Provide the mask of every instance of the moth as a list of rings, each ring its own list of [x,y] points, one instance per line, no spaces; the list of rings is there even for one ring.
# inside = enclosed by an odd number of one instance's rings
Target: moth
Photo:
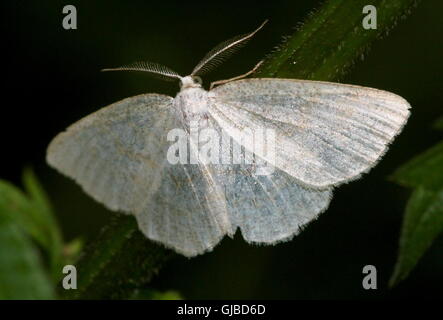
[[[389,92],[359,86],[317,81],[269,78],[237,78],[219,82],[208,91],[202,87],[200,76],[211,70],[244,44],[264,25],[256,30],[221,43],[208,53],[188,76],[182,76],[168,68],[152,62],[140,62],[108,70],[142,71],[169,80],[177,80],[181,87],[175,98],[160,94],[144,94],[128,98],[106,107],[76,122],[54,138],[47,149],[47,162],[61,173],[75,180],[87,194],[111,210],[134,215],[142,232],[148,238],[189,257],[211,251],[225,235],[232,236],[239,228],[244,239],[249,243],[270,244],[289,240],[300,232],[303,227],[328,208],[334,187],[358,178],[373,167],[387,151],[387,147],[400,132],[408,119],[410,106],[404,98]],[[167,134],[178,128],[187,136],[191,152],[182,158],[187,161],[205,143],[193,137],[193,125],[197,124],[197,133],[208,129],[230,139],[230,145],[218,157],[232,158],[234,151],[239,150],[253,155],[251,162],[223,164],[199,160],[195,163],[169,161],[171,142]],[[258,132],[264,128],[273,130],[272,157],[266,148],[257,148],[257,137],[244,137],[241,132]],[[255,169],[260,162],[271,169],[267,174],[259,174]]]

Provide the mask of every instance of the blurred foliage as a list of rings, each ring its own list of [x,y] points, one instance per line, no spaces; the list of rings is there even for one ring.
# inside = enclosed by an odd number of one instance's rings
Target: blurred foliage
[[[30,221],[26,224],[29,228],[28,232],[32,233],[33,230],[35,240],[40,241],[40,245],[48,252],[50,259],[51,273],[56,280],[63,264],[62,252],[63,242],[60,230],[55,218],[55,216],[48,199],[47,195],[38,181],[33,171],[29,168],[25,168],[23,174],[23,183],[25,190],[29,197],[29,204],[27,208],[19,213],[23,219],[22,221],[26,221],[28,217]]]
[[[41,189],[31,171],[28,168],[23,176],[28,194],[24,194],[21,190],[6,181],[0,180],[0,299],[51,299],[53,289],[49,278],[40,260],[39,252],[27,236],[29,236],[49,254],[52,268],[59,264],[59,252],[55,252],[54,248],[61,244],[57,226],[54,223],[53,217],[42,189]]]
[[[53,296],[53,289],[48,277],[41,263],[39,255],[35,247],[18,226],[5,215],[2,213],[9,209],[2,204],[0,206],[0,299],[51,299]]]
[[[390,286],[394,286],[402,280],[406,278],[432,243],[443,230],[443,141],[434,147],[414,158],[402,166],[393,174],[392,179],[400,184],[414,189],[411,197],[408,202],[403,222],[399,245],[399,252],[397,262],[395,266],[394,272],[389,282]],[[439,121],[435,127],[439,128]]]
[[[80,271],[82,276],[78,277],[78,290],[64,290],[60,284],[63,275],[62,270],[64,265],[76,263],[83,246],[83,240],[77,238],[64,245],[59,227],[55,220],[48,198],[33,172],[30,168],[25,168],[23,175],[23,182],[26,193],[6,181],[0,180],[0,299],[53,299],[56,286],[62,297],[101,298],[127,298],[134,294],[134,290],[148,281],[156,273],[161,262],[171,256],[172,252],[154,245],[138,232],[134,220],[123,216],[117,216],[112,223],[104,229],[99,239],[85,251],[86,261],[80,264]],[[179,298],[179,295],[172,292],[161,293],[153,291],[149,294],[140,294],[139,298],[166,299]],[[48,261],[47,268],[42,263],[39,250],[31,240],[41,248]],[[129,268],[128,276],[115,279],[112,275]],[[135,264],[127,264],[130,260]],[[112,228],[112,235],[108,232]]]
[[[433,191],[439,191],[443,186],[443,141],[437,145],[411,160],[399,168],[393,175],[393,179],[403,186],[413,188],[421,186]]]
[[[4,207],[3,214],[15,222],[28,233],[43,248],[50,254],[53,265],[57,264],[60,259],[60,250],[55,250],[61,246],[61,238],[51,210],[48,204],[46,197],[30,169],[24,170],[23,180],[27,194],[6,181],[0,181],[0,204]]]

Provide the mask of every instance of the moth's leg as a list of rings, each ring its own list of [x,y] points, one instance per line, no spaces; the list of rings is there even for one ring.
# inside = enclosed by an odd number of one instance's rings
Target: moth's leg
[[[211,83],[210,85],[210,89],[211,91],[213,87],[217,85],[225,84],[226,83],[244,78],[255,72],[260,66],[263,62],[263,60],[256,64],[254,68],[246,73],[229,79],[223,80],[219,80]]]

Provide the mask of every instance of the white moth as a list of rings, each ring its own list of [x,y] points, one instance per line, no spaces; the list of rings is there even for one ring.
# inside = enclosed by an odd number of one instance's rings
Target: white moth
[[[181,81],[181,89],[175,98],[159,94],[144,94],[119,101],[92,114],[72,125],[52,140],[47,153],[47,162],[62,173],[74,179],[88,194],[111,210],[132,214],[136,217],[140,229],[146,237],[189,257],[211,250],[226,235],[232,236],[239,227],[245,240],[251,243],[272,244],[290,239],[328,207],[334,187],[357,178],[374,166],[386,151],[388,146],[406,123],[410,105],[400,96],[384,91],[364,87],[334,83],[290,79],[258,78],[218,82],[218,86],[208,91],[202,88],[199,76],[209,70],[252,37],[261,27],[257,31],[223,42],[206,55],[189,76],[183,77],[168,68],[152,63],[137,63],[110,70],[144,71],[169,79]],[[254,159],[273,164],[269,175],[258,175],[251,169],[256,163],[223,165],[200,162],[195,164],[171,163],[166,159],[171,143],[166,136],[173,128],[181,128],[190,136],[190,121],[231,137],[232,145],[222,156],[230,157],[234,147],[256,154]],[[275,154],[272,160],[266,152],[255,149],[253,139],[242,139],[239,132],[246,128],[254,131],[266,128],[273,129]],[[195,150],[195,141],[190,137],[190,143]]]

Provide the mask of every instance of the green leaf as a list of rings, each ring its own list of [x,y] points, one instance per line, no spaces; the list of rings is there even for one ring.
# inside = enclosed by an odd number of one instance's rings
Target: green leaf
[[[0,204],[0,300],[7,299],[53,299],[52,285],[47,276],[40,262],[37,250],[21,230],[4,212],[10,209]]]
[[[411,271],[425,252],[431,245],[433,241],[443,230],[443,189],[438,192],[427,190],[423,186],[419,186],[413,193],[408,203],[405,214],[401,233],[399,254],[394,271],[389,283],[391,287],[407,277]]]
[[[27,233],[47,252],[50,259],[51,272],[56,280],[62,275],[61,268],[63,264],[61,255],[63,246],[61,234],[45,192],[44,191],[31,169],[25,169],[23,175],[23,183],[27,194],[23,193],[20,189],[6,181],[0,179],[0,204],[4,209],[3,214],[6,215]]]
[[[50,254],[51,265],[52,273],[56,279],[61,276],[61,272],[63,264],[62,257],[62,253],[63,243],[60,229],[45,191],[37,179],[33,171],[29,168],[25,168],[23,175],[23,182],[25,189],[29,196],[33,206],[37,210],[32,210],[28,213],[33,215],[32,219],[40,226],[40,231],[44,232],[46,239],[47,237],[45,248]]]
[[[369,3],[376,6],[378,14],[378,28],[374,30],[366,30],[362,28],[363,8],[368,4],[367,0],[332,0],[324,3],[322,7],[309,17],[304,24],[277,49],[267,57],[255,75],[263,77],[282,77],[323,80],[337,79],[348,70],[357,58],[361,58],[366,50],[375,39],[387,34],[400,18],[404,18],[418,1],[414,0],[375,0]],[[119,217],[120,224],[115,223],[109,226],[104,234],[87,252],[78,264],[79,273],[83,282],[79,281],[79,289],[74,292],[65,293],[67,298],[94,298],[129,297],[135,288],[147,282],[165,260],[171,256],[171,252],[147,240],[141,235],[132,217]],[[142,269],[137,266],[146,266]]]
[[[443,141],[411,160],[397,169],[391,177],[393,180],[404,186],[411,187],[417,187],[422,186],[429,190],[438,191],[443,188]]]
[[[387,34],[397,22],[411,12],[411,8],[415,6],[419,1],[413,0],[376,0],[369,2],[365,0],[332,0],[326,2],[321,9],[311,15],[299,29],[292,36],[287,38],[282,45],[267,57],[257,73],[261,77],[295,78],[326,81],[340,78],[358,58],[362,58],[365,52],[373,41]],[[377,29],[371,29],[367,30],[362,27],[362,22],[364,15],[361,10],[369,3],[377,8]]]
[[[86,250],[77,265],[78,281],[78,290],[64,290],[60,288],[62,296],[67,299],[122,299],[131,297],[136,289],[144,286],[156,274],[163,263],[174,255],[171,251],[163,248],[146,239],[138,230],[135,219],[131,216],[117,215],[113,220],[102,232],[98,239],[90,246]]]
[[[415,157],[395,171],[391,178],[393,180],[404,186],[415,188],[407,206],[401,233],[398,258],[389,285],[393,286],[404,280],[415,266],[424,253],[430,246],[432,242],[443,230],[443,141],[435,146]]]
[[[4,180],[0,180],[0,207],[2,210],[1,215],[6,216],[9,218],[31,235],[36,242],[44,248],[51,247],[50,240],[45,231],[45,230],[40,221],[39,215],[39,210],[26,196],[23,192],[12,184]]]

